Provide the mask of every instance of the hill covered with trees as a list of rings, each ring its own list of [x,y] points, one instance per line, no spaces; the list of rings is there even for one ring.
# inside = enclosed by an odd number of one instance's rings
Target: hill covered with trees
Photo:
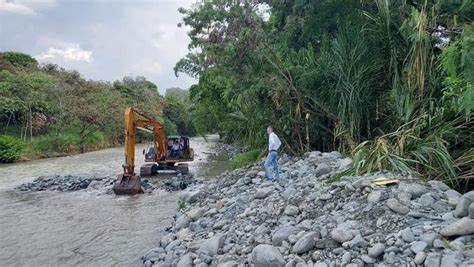
[[[156,85],[142,77],[128,77],[112,82],[94,81],[85,79],[76,71],[70,71],[51,64],[41,65],[31,56],[17,52],[2,52],[0,56],[0,119],[1,123],[0,134],[0,161],[7,162],[15,161],[21,156],[25,158],[45,157],[75,153],[120,145],[123,140],[123,111],[128,106],[132,106],[162,121],[170,135],[189,126],[179,117],[173,113],[178,111],[171,111],[181,108],[176,106],[189,99],[185,94],[170,99],[170,111],[166,111],[169,116],[164,115],[163,111],[168,105],[165,97],[160,95]],[[137,137],[141,140],[146,139],[147,134],[141,134]],[[193,134],[192,130],[186,132]],[[179,98],[185,96],[185,100]]]

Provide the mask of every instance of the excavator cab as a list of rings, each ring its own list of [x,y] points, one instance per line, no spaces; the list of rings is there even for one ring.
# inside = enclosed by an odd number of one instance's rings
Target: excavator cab
[[[194,158],[194,152],[189,143],[189,138],[185,136],[174,136],[166,137],[163,126],[157,121],[147,115],[132,108],[128,107],[125,111],[124,119],[125,125],[125,147],[124,151],[125,157],[125,162],[123,166],[123,173],[118,176],[113,188],[113,190],[117,195],[143,193],[144,191],[141,185],[140,176],[151,176],[161,170],[169,170],[182,173],[188,173],[188,166],[183,162],[192,161]],[[140,169],[140,175],[135,175],[135,140],[136,128],[153,134],[153,146],[148,148],[144,151],[145,163]]]

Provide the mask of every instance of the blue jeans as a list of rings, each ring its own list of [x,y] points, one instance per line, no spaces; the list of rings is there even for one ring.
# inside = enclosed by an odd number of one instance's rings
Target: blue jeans
[[[270,169],[270,165],[273,165],[274,170],[275,178],[278,178],[279,176],[278,165],[278,156],[276,151],[270,151],[266,158],[264,165],[266,176],[267,180],[272,180],[272,175]]]

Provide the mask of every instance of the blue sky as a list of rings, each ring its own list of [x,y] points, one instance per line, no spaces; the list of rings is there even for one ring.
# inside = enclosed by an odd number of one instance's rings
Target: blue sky
[[[187,88],[196,81],[182,73],[177,79],[172,70],[176,62],[187,53],[187,46],[189,42],[185,28],[178,28],[176,23],[180,22],[181,16],[176,10],[180,7],[190,7],[195,0],[45,0],[0,0],[0,51],[21,51],[34,56],[41,62],[51,62],[69,69],[78,70],[85,78],[98,80],[113,81],[127,75],[144,76],[156,84],[161,92],[170,87]]]

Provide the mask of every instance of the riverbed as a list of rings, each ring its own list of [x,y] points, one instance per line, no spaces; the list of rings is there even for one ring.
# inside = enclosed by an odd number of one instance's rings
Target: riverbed
[[[28,182],[41,175],[59,174],[108,176],[120,174],[123,158],[123,148],[111,148],[72,156],[38,160],[13,164],[0,165],[0,226],[0,261],[2,266],[139,266],[141,255],[156,242],[158,233],[169,225],[176,210],[176,202],[182,192],[171,193],[159,191],[149,194],[134,196],[120,196],[101,194],[91,191],[65,192],[19,192],[13,189],[17,185]],[[216,175],[230,167],[227,156],[215,154],[218,136],[208,136],[208,143],[202,138],[191,138],[191,145],[195,151],[195,160],[190,165],[190,170],[196,177],[204,179]],[[142,149],[147,145],[138,145],[136,151],[137,167],[143,163]]]

